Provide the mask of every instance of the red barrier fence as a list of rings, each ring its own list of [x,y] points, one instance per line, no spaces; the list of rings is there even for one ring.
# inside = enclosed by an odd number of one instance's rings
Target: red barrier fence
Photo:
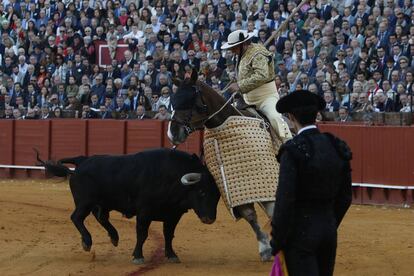
[[[36,162],[33,147],[40,151],[42,159],[58,159],[69,156],[103,154],[125,154],[137,152],[150,148],[172,147],[167,137],[167,123],[153,120],[142,121],[100,120],[86,120],[56,119],[54,120],[24,121],[0,120],[0,164],[5,165],[35,166]],[[393,127],[389,126],[373,127],[350,125],[321,124],[319,128],[324,132],[329,131],[345,140],[352,149],[354,158],[352,162],[354,189],[354,203],[373,204],[409,205],[414,204],[414,159],[409,157],[414,156],[414,127]],[[0,168],[0,177],[44,177],[43,172],[32,168],[25,169],[5,168]],[[202,145],[202,132],[195,132],[178,148],[191,153],[200,154]]]
[[[406,205],[411,205],[414,201],[414,161],[411,157],[414,153],[414,127],[376,126],[364,127],[366,126],[343,125],[323,124],[318,126],[322,132],[331,132],[347,142],[353,152],[353,159],[352,163],[354,190],[354,203],[375,204]]]

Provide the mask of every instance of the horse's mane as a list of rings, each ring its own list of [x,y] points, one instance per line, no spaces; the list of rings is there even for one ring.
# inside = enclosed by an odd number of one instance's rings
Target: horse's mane
[[[196,85],[200,87],[200,89],[203,88],[205,93],[206,91],[208,94],[212,94],[216,96],[217,98],[219,97],[223,99],[224,101],[224,99],[218,92],[205,82],[197,80]]]
[[[207,95],[211,95],[215,99],[221,104],[224,105],[226,101],[226,99],[221,95],[218,92],[205,82],[199,81],[197,79],[196,85],[199,86],[200,90],[203,90],[203,92],[209,94]],[[230,105],[235,111],[235,109],[230,103],[229,107]]]
[[[226,99],[221,95],[214,89],[206,83],[205,82],[199,81],[197,79],[196,85],[199,86],[200,90],[203,90],[203,92],[209,95],[212,95],[213,98],[217,100],[219,104],[223,105],[226,103]],[[254,118],[254,114],[251,114],[249,111],[245,110],[240,110],[238,112],[236,107],[231,104],[226,105],[229,107],[230,107],[231,112],[235,113],[232,115],[240,115],[240,113],[239,112],[243,113],[246,116],[251,117],[253,116]]]

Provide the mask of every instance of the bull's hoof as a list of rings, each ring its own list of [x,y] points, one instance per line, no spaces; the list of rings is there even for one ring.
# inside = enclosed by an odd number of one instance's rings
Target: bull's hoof
[[[87,245],[83,240],[82,243],[83,250],[89,252],[91,248],[91,245]]]
[[[177,257],[169,257],[171,258],[167,258],[167,261],[170,263],[181,263],[181,260]]]
[[[118,245],[119,240],[117,239],[112,239],[111,237],[111,242],[113,245],[113,246],[117,247]]]
[[[262,262],[271,262],[272,260],[272,258],[271,249],[267,249],[262,252],[260,252],[260,257]]]
[[[133,264],[140,265],[144,264],[144,258],[135,258],[132,260]]]

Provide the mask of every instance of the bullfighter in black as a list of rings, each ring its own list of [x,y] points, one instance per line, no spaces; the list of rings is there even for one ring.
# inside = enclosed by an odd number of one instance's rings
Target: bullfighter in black
[[[287,113],[298,132],[296,136],[281,147],[278,156],[280,164],[280,171],[278,188],[276,194],[276,203],[272,220],[272,237],[271,244],[274,256],[281,250],[284,251],[288,272],[290,276],[304,275],[302,276],[333,275],[337,243],[337,229],[349,207],[352,199],[351,171],[350,164],[352,154],[346,143],[331,134],[325,133],[320,133],[315,124],[317,112],[324,109],[325,105],[323,98],[301,89],[292,93],[280,99],[276,106],[278,113]]]

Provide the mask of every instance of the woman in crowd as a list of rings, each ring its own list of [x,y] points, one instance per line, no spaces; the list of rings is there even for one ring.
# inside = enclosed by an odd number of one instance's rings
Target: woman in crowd
[[[63,118],[62,109],[60,107],[56,107],[58,108],[55,108],[53,112],[54,116],[54,118]]]

